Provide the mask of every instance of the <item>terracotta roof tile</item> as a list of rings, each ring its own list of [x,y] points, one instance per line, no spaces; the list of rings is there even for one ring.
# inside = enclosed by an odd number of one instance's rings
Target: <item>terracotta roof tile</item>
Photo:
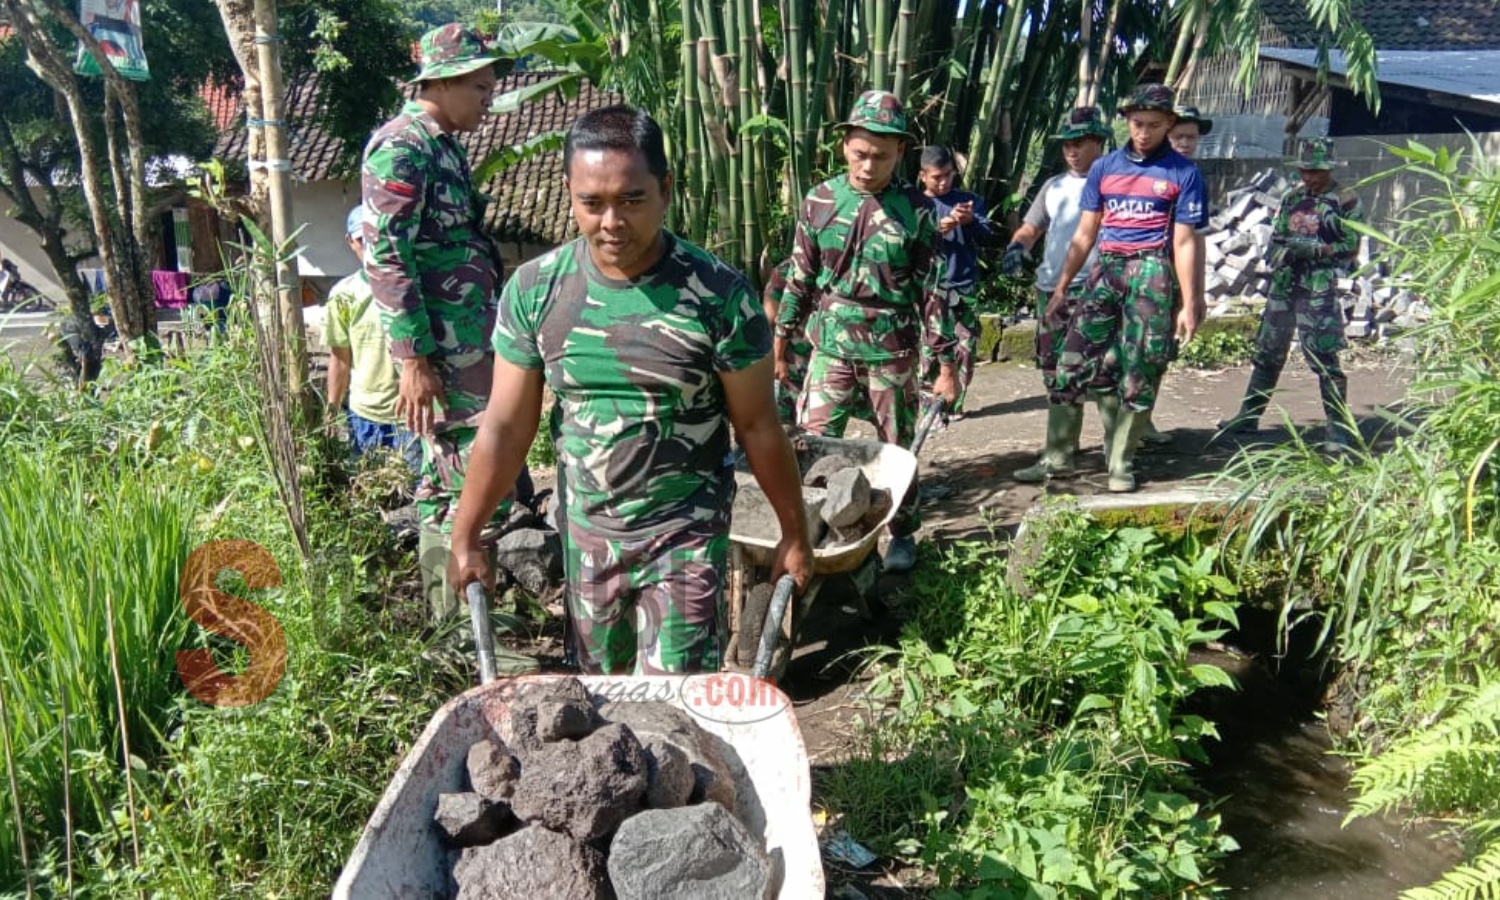
[[[572,234],[567,198],[562,188],[561,154],[553,151],[513,167],[480,188],[492,198],[484,224],[501,241],[552,245],[566,241]],[[487,115],[479,130],[460,136],[471,162],[477,165],[493,150],[522,143],[543,133],[565,129],[576,117],[589,110],[618,102],[620,98],[584,82],[575,98],[568,101],[555,94],[528,103],[518,111],[501,116]],[[343,177],[344,143],[307,123],[315,118],[318,107],[316,79],[291,84],[287,97],[288,118],[293,130],[290,150],[295,178],[307,182]],[[223,130],[213,155],[228,159],[244,158],[246,135],[241,99],[235,95],[233,112],[221,119],[218,107],[209,103]],[[497,86],[497,95],[553,77],[556,72],[528,71],[508,74]]]
[[[1500,49],[1500,6],[1491,0],[1373,0],[1357,5],[1355,17],[1370,33],[1377,49],[1434,51]],[[1317,35],[1306,15],[1306,0],[1261,0],[1262,10],[1293,47],[1317,47]]]

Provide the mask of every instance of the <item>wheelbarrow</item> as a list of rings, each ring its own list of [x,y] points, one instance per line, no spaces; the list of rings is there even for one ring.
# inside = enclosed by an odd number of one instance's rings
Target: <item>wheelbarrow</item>
[[[805,434],[793,438],[800,470],[804,473],[819,459],[832,455],[848,457],[858,465],[873,488],[888,489],[894,502],[880,522],[854,541],[814,548],[811,579],[799,597],[792,577],[784,576],[773,586],[768,584],[781,531],[763,491],[748,472],[736,472],[738,491],[730,526],[730,570],[726,588],[730,638],[727,649],[727,667],[732,670],[748,670],[754,677],[779,679],[788,664],[802,620],[818,595],[824,577],[854,572],[864,565],[897,512],[907,490],[914,488],[918,453],[944,405],[937,399],[925,411],[911,449],[875,441],[834,438]],[[824,496],[823,488],[803,487],[804,503],[817,504]]]
[[[581,676],[596,702],[666,702],[688,713],[704,730],[722,742],[721,753],[737,787],[736,813],[780,866],[779,898],[824,897],[824,880],[818,843],[810,813],[811,770],[790,700],[772,685],[735,672],[688,676]],[[465,790],[467,753],[475,742],[495,734],[506,738],[512,702],[520,685],[555,680],[565,676],[531,675],[490,681],[460,695],[439,709],[396,771],[351,854],[331,896],[339,900],[385,900],[449,897],[452,859],[432,822],[440,794]]]

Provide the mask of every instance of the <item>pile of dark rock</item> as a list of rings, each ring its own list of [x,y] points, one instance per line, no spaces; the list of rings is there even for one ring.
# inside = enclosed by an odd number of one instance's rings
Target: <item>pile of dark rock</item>
[[[455,896],[463,900],[587,900],[651,898],[771,898],[780,879],[776,866],[750,828],[736,816],[739,789],[717,740],[674,705],[654,702],[608,702],[597,708],[581,681],[566,679],[524,686],[512,704],[509,739],[496,736],[475,743],[467,754],[468,792],[441,794],[434,819],[444,842],[454,853]]]
[[[820,458],[813,463],[803,477],[803,486],[822,490],[806,493],[809,524],[812,530],[810,541],[816,547],[828,547],[856,543],[877,528],[889,513],[894,501],[890,490],[872,486],[856,460],[841,455],[828,455]]]

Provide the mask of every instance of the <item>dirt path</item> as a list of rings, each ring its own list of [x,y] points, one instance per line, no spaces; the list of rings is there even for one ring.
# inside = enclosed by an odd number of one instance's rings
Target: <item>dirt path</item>
[[[1096,411],[1087,411],[1082,441],[1081,478],[1042,486],[1021,485],[1010,474],[1034,462],[1045,433],[1046,400],[1037,371],[1026,361],[980,366],[970,391],[969,416],[929,436],[921,458],[924,539],[937,545],[1012,533],[1026,511],[1046,493],[1096,494],[1106,491],[1101,429]],[[865,678],[860,671],[860,649],[897,640],[902,606],[911,602],[910,584],[923,573],[920,566],[911,577],[882,576],[873,620],[861,620],[850,603],[828,588],[805,622],[798,650],[782,685],[792,697],[814,772],[814,804],[818,802],[818,781],[853,747]],[[1213,441],[1216,422],[1236,411],[1249,374],[1248,365],[1215,371],[1176,369],[1168,375],[1154,419],[1159,429],[1172,435],[1173,445],[1137,457],[1143,492],[1160,491],[1220,472],[1238,448],[1234,441]],[[1393,354],[1366,352],[1349,355],[1345,362],[1350,382],[1350,404],[1367,440],[1377,436],[1383,427],[1376,410],[1399,403],[1404,395],[1408,361]],[[1322,414],[1316,379],[1299,358],[1291,360],[1256,442],[1275,443],[1290,440],[1289,432],[1278,424],[1287,415],[1296,427],[1321,426]],[[848,881],[869,897],[912,895],[900,872],[881,872],[877,870],[845,875],[829,867],[830,886]]]

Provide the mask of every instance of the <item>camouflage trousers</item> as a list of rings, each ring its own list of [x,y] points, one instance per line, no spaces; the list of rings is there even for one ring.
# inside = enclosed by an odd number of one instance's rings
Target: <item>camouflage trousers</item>
[[[472,447],[477,431],[476,427],[461,427],[422,437],[422,460],[414,495],[421,528],[446,535],[451,533]],[[500,503],[492,519],[493,523],[503,522],[508,517],[514,491]],[[529,484],[529,476],[523,468],[522,478]]]
[[[1049,393],[1053,404],[1082,403],[1086,395],[1117,393],[1127,409],[1139,412],[1153,408],[1162,378],[1174,354],[1173,287],[1169,258],[1164,254],[1155,253],[1140,255],[1102,255],[1071,317],[1057,369],[1056,388]]]
[[[912,355],[878,363],[866,363],[842,359],[814,350],[810,363],[806,385],[799,404],[799,420],[803,430],[826,437],[842,437],[850,419],[858,410],[869,409],[880,441],[909,448],[914,439],[920,404],[918,377],[919,357]],[[892,536],[913,535],[920,526],[917,485],[914,479],[891,524]]]
[[[799,333],[797,338],[790,341],[787,349],[790,384],[777,381],[774,387],[778,417],[783,425],[794,425],[797,421],[797,403],[806,380],[808,365],[812,350],[811,342]]]
[[[1036,365],[1042,375],[1044,386],[1049,395],[1057,391],[1057,371],[1067,333],[1067,324],[1072,318],[1084,291],[1083,286],[1075,285],[1066,293],[1067,305],[1063,314],[1061,327],[1055,327],[1048,322],[1045,316],[1045,310],[1051,298],[1050,292],[1037,291],[1035,318],[1036,318],[1035,351]]]
[[[1287,266],[1278,269],[1273,275],[1270,294],[1257,331],[1254,365],[1273,379],[1278,378],[1289,354],[1293,332],[1297,333],[1300,347],[1307,365],[1319,376],[1326,399],[1335,387],[1340,398],[1345,394],[1347,379],[1341,367],[1339,353],[1345,346],[1345,325],[1343,311],[1335,291],[1337,274],[1331,266],[1310,268]]]
[[[584,672],[591,674],[658,674],[719,671],[722,661],[728,623],[720,574],[726,569],[728,550],[728,512],[708,524],[638,540],[606,539],[569,519],[564,531],[565,590],[573,652]]]
[[[954,323],[955,335],[957,342],[954,348],[954,367],[958,385],[958,397],[948,411],[952,413],[963,413],[968,388],[972,381],[977,361],[977,349],[981,328],[977,311],[972,301],[973,291],[973,287],[960,289],[945,289]],[[935,381],[939,368],[925,343],[921,351],[923,379],[923,387],[930,388]]]

